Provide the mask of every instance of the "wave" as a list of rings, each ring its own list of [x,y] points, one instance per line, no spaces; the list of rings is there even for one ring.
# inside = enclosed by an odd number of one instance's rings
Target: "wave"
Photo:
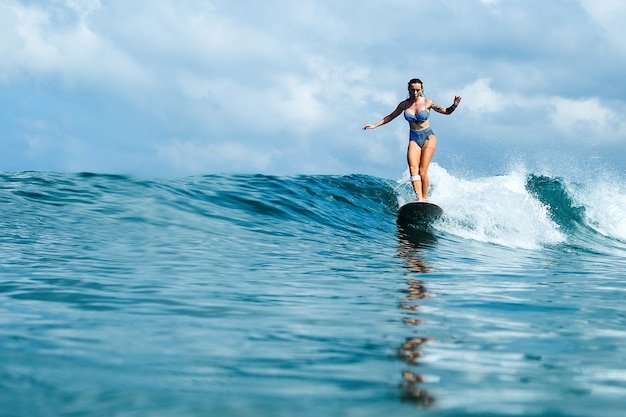
[[[232,228],[253,230],[267,235],[308,233],[322,235],[339,232],[354,238],[366,239],[393,232],[398,207],[411,199],[412,191],[406,177],[395,181],[364,175],[330,176],[209,175],[175,179],[154,179],[146,180],[114,175],[23,172],[0,174],[0,203],[4,233],[26,233],[23,224],[35,222],[45,227],[60,224],[69,227],[97,225],[98,234],[107,228],[130,227],[141,224],[165,230],[172,227],[218,234],[226,238]],[[438,233],[481,242],[515,248],[537,249],[548,247],[568,246],[590,250],[622,250],[626,237],[626,194],[622,183],[606,181],[589,184],[573,183],[564,178],[515,170],[505,175],[476,178],[464,178],[452,175],[435,163],[430,167],[431,189],[430,200],[444,207],[445,215],[435,226]]]
[[[622,248],[626,238],[626,195],[623,184],[617,180],[606,179],[589,184],[573,182],[565,178],[527,172],[522,168],[517,168],[504,175],[472,178],[454,176],[435,163],[429,171],[432,189],[429,199],[445,208],[445,215],[437,226],[438,230],[466,239],[516,248],[535,249],[559,246],[597,251],[598,245]],[[412,194],[407,182],[408,172],[398,182],[400,203],[407,202]]]

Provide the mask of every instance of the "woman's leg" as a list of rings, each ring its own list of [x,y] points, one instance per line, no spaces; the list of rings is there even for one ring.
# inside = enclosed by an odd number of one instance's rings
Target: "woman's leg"
[[[422,150],[415,141],[411,140],[409,142],[407,153],[407,160],[409,167],[410,175],[412,178],[420,175],[420,160],[422,157]],[[412,185],[419,202],[423,200],[422,193],[422,181],[418,180],[412,180]]]
[[[434,155],[436,147],[436,136],[432,134],[426,142],[425,142],[420,154],[419,164],[419,168],[418,172],[421,177],[421,193],[424,201],[426,200],[429,186],[428,169]]]

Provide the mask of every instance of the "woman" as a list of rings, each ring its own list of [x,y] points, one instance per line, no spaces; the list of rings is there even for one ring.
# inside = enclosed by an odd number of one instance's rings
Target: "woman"
[[[407,153],[407,157],[410,173],[410,179],[419,202],[426,200],[429,183],[427,172],[436,148],[436,137],[430,127],[429,118],[431,109],[442,114],[451,114],[461,101],[461,96],[455,96],[453,104],[445,109],[430,99],[423,96],[423,82],[418,79],[411,79],[408,84],[409,98],[401,102],[394,111],[375,124],[364,125],[363,130],[376,128],[391,121],[404,112],[404,118],[409,122],[410,130],[410,138]]]

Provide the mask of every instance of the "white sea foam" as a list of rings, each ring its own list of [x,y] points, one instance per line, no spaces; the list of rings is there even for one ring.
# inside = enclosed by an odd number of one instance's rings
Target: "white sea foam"
[[[526,174],[521,169],[517,169],[506,175],[489,177],[459,178],[452,175],[445,169],[434,162],[428,171],[432,189],[428,199],[444,208],[445,214],[441,222],[437,225],[437,229],[468,239],[518,248],[537,249],[547,245],[562,243],[566,238],[556,223],[551,220],[547,208],[526,190]]]
[[[573,198],[578,201],[585,207],[585,219],[588,225],[603,235],[621,240],[626,242],[626,194],[624,184],[615,180],[604,178],[598,180],[594,180],[593,184],[585,184],[581,186],[572,188]]]

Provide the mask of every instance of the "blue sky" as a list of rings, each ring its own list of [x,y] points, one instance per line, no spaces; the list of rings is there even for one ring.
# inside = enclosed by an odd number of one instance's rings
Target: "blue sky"
[[[422,78],[427,96],[447,107],[456,93],[464,97],[460,107],[452,116],[433,114],[430,123],[439,139],[435,162],[449,170],[485,174],[500,174],[513,164],[522,164],[547,174],[576,169],[592,174],[597,167],[624,174],[626,165],[626,24],[626,2],[619,0],[457,0],[437,1],[203,0],[66,0],[32,1],[0,0],[0,95],[1,111],[0,171],[83,171],[151,176],[175,176],[218,173],[321,174],[364,173],[397,180],[404,172],[408,127],[403,118],[371,131],[361,131],[363,124],[377,122],[407,96],[406,83],[412,77]]]

